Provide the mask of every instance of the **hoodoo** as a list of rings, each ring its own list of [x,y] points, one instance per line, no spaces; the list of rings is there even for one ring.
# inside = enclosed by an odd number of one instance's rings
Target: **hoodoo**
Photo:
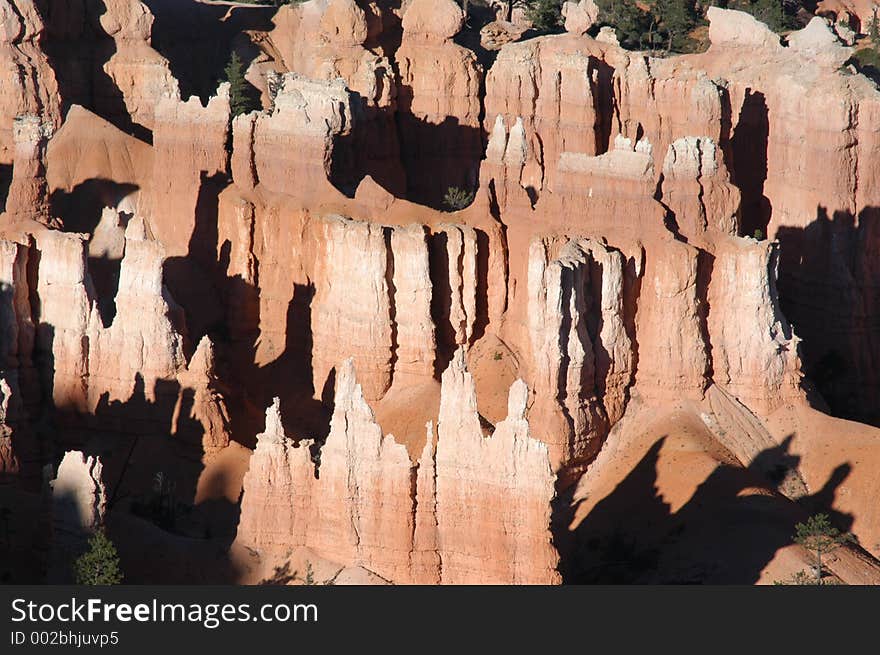
[[[629,10],[650,16],[658,34],[639,35],[591,0],[553,3],[549,15],[507,2],[318,0],[290,3],[0,0],[0,496],[15,543],[1,551],[0,576],[16,583],[68,580],[89,536],[100,528],[116,546],[127,583],[333,583],[341,584],[773,583],[816,572],[808,551],[792,539],[794,526],[820,514],[857,540],[837,547],[817,574],[841,583],[880,582],[880,522],[875,479],[880,460],[880,230],[880,91],[864,58],[871,37],[827,20],[830,9],[802,6],[783,34],[743,12],[710,6],[686,34],[672,33],[656,7],[624,0]],[[864,21],[866,7],[836,3]]]

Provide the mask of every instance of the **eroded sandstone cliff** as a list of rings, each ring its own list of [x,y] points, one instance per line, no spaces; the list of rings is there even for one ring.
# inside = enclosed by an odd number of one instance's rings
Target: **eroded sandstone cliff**
[[[0,218],[0,470],[3,482],[36,490],[42,467],[79,452],[95,483],[129,500],[113,512],[143,512],[151,492],[190,509],[169,532],[229,544],[228,560],[267,575],[309,556],[340,573],[399,583],[549,583],[587,580],[616,522],[639,521],[626,511],[646,460],[669,512],[634,537],[681,545],[648,580],[687,578],[680,554],[714,541],[702,498],[739,510],[739,490],[773,499],[765,543],[781,548],[779,527],[804,510],[792,501],[805,498],[859,529],[863,545],[876,556],[880,525],[868,494],[842,492],[841,466],[861,467],[833,433],[854,434],[865,462],[880,456],[880,433],[823,417],[819,410],[876,422],[874,214],[879,93],[872,82],[844,66],[851,53],[821,18],[781,40],[745,13],[709,10],[711,48],[702,54],[655,58],[585,34],[596,19],[592,2],[566,3],[567,33],[506,43],[492,60],[464,47],[468,30],[457,2],[318,0],[283,6],[264,29],[243,29],[232,39],[261,95],[263,108],[233,117],[229,84],[215,84],[209,96],[184,98],[174,71],[217,68],[206,49],[197,67],[181,65],[149,3],[132,0],[56,3],[0,0],[0,62],[26,74],[0,79],[0,166],[9,169]],[[703,571],[705,580],[756,581],[793,572],[804,560],[799,553],[761,560],[759,570]],[[857,558],[834,571],[842,580],[871,580],[875,565]],[[255,25],[236,6],[228,25]],[[675,521],[699,526],[683,538]]]

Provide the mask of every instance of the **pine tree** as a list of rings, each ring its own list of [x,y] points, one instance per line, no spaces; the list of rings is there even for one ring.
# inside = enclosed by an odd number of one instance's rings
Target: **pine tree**
[[[98,530],[89,540],[89,550],[77,559],[74,564],[74,570],[76,583],[82,585],[110,585],[121,584],[123,577],[119,565],[120,561],[115,547],[103,530]]]
[[[697,14],[694,0],[657,0],[654,7],[658,21],[662,26],[667,42],[667,50],[679,52],[687,50],[690,45],[689,33],[696,26]]]
[[[526,5],[526,16],[537,31],[544,32],[551,32],[556,30],[562,25],[562,0],[527,0]]]
[[[831,525],[827,514],[821,513],[809,518],[806,523],[799,523],[795,526],[796,532],[794,539],[796,543],[811,552],[815,558],[815,564],[814,571],[816,579],[816,584],[822,584],[823,561],[823,555],[829,553],[845,543],[853,539],[851,535],[843,533]]]
[[[634,0],[597,0],[597,5],[600,9],[598,22],[602,25],[608,25],[614,27],[619,41],[624,48],[633,49],[653,48],[654,37],[656,36],[656,21],[650,13],[641,9]]]
[[[230,85],[230,106],[232,118],[260,108],[252,93],[250,85],[245,78],[245,72],[243,63],[237,53],[233,52],[229,62],[224,71],[226,80]]]
[[[755,0],[752,4],[752,9],[751,13],[759,20],[776,32],[784,30],[788,25],[788,21],[784,9],[783,0]]]
[[[878,19],[878,12],[876,8],[873,11],[871,19],[868,26],[868,33],[874,45],[878,45],[878,40],[880,40],[880,19]]]

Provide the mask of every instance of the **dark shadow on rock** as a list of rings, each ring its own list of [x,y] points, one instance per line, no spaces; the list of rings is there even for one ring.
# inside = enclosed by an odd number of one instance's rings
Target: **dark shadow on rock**
[[[292,569],[289,561],[280,566],[276,566],[271,576],[260,581],[258,585],[282,586],[289,585],[299,578],[298,572]]]
[[[118,289],[121,267],[121,260],[104,256],[88,258],[88,267],[97,298],[96,300],[103,327],[109,327],[115,319],[116,313],[116,304],[115,299]]]
[[[448,247],[449,241],[448,235],[444,232],[438,232],[429,236],[429,270],[432,288],[431,307],[432,320],[436,328],[436,335],[437,347],[434,368],[434,377],[439,380],[451,360],[455,350],[455,331],[451,322],[452,290],[450,277]]]
[[[313,439],[322,444],[329,433],[329,423],[333,405],[333,390],[335,383],[335,372],[331,371],[319,400],[315,398],[312,358],[312,305],[315,294],[315,286],[295,283],[293,296],[288,306],[284,353],[266,366],[256,368],[255,374],[265,395],[260,398],[261,406],[268,406],[272,396],[280,396],[285,432],[294,439]],[[285,380],[285,384],[279,385],[278,380]]]
[[[561,571],[564,582],[577,584],[597,582],[632,583],[655,565],[657,536],[668,522],[670,516],[669,505],[660,497],[656,486],[657,464],[664,439],[659,439],[647,452],[636,466],[608,497],[599,502],[587,517],[572,531],[567,530],[576,509],[567,504],[557,508],[557,514],[565,520],[556,519],[556,545],[561,557]],[[636,535],[627,534],[624,529],[636,522],[639,530],[638,554],[631,552],[636,549],[628,545],[636,540]],[[617,552],[619,547],[626,551]]]
[[[255,448],[256,436],[264,429],[265,411],[275,396],[279,396],[286,434],[297,440],[307,438],[322,443],[328,433],[333,404],[332,392],[334,381],[329,381],[330,397],[315,395],[325,390],[314,388],[312,357],[312,305],[316,291],[313,284],[294,283],[292,296],[287,308],[284,349],[271,362],[258,362],[257,345],[264,338],[274,338],[261,333],[260,263],[254,260],[253,281],[246,280],[239,274],[230,274],[233,244],[227,240],[221,244],[214,270],[216,285],[225,316],[211,335],[229,365],[224,367],[223,384],[231,389],[226,401],[232,404],[231,414],[234,440],[249,448]]]
[[[124,401],[110,400],[108,394],[102,395],[93,414],[87,417],[88,437],[82,448],[86,453],[101,456],[107,497],[107,510],[111,536],[118,545],[123,566],[129,583],[159,583],[234,582],[235,572],[225,553],[234,538],[239,517],[239,505],[209,493],[208,499],[197,502],[196,491],[205,472],[202,438],[204,431],[200,422],[191,416],[195,398],[194,391],[169,380],[156,380],[151,398],[146,397],[144,379],[137,373],[131,397]],[[226,485],[225,471],[219,470],[213,472],[216,484]],[[178,561],[169,566],[169,573],[161,569],[161,558]],[[210,552],[211,566],[191,559],[205,556]],[[157,547],[165,552],[154,552]]]
[[[398,110],[396,114],[402,164],[407,175],[406,179],[407,187],[406,198],[410,201],[438,209],[449,209],[444,206],[444,198],[450,189],[455,188],[474,193],[478,185],[480,165],[484,155],[486,136],[481,127],[462,126],[456,117],[446,117],[440,124],[427,121],[412,114],[410,110],[414,94],[410,87],[402,86],[398,91]]]
[[[255,5],[234,7],[196,2],[181,2],[177,0],[142,0],[155,17],[152,32],[151,46],[168,60],[172,73],[179,83],[182,99],[197,95],[204,105],[215,92],[219,83],[224,77],[224,69],[234,48],[242,55],[245,66],[249,65],[258,52],[255,48],[236,47],[241,40],[240,35],[249,30],[262,32],[271,30],[273,26],[271,20],[277,11],[276,7]]]
[[[742,196],[740,230],[740,234],[745,236],[766,235],[772,212],[770,201],[763,193],[768,171],[769,111],[763,93],[747,90],[736,126],[730,140],[730,157],[727,161],[734,184],[740,189]]]
[[[368,106],[367,101],[356,93],[352,93],[355,112],[354,125],[350,133],[334,136],[330,166],[329,179],[335,188],[347,196],[353,198],[358,187],[365,177],[369,176],[381,187],[396,198],[405,198],[407,193],[406,174],[402,165],[395,115],[390,108],[377,108]],[[377,82],[381,82],[385,71],[380,68],[377,72]]]
[[[465,26],[453,39],[456,44],[466,48],[475,54],[480,65],[488,72],[499,54],[499,50],[488,50],[482,45],[481,31],[486,25],[496,20],[496,14],[492,7],[471,3],[469,9]]]
[[[698,486],[689,500],[675,512],[659,493],[657,485],[657,465],[666,437],[655,442],[628,475],[573,528],[569,529],[576,510],[564,496],[556,506],[553,526],[556,545],[561,555],[561,572],[566,583],[754,584],[779,549],[792,544],[796,524],[815,511],[829,511],[838,489],[851,470],[848,464],[837,469],[820,492],[794,502],[771,490],[776,486],[764,473],[771,463],[789,468],[797,466],[799,458],[787,452],[791,440],[762,452],[748,468],[719,463],[709,476]],[[853,516],[834,511],[833,522],[843,532],[851,529]],[[742,493],[748,489],[768,489],[765,493]]]
[[[483,136],[482,129],[459,125],[457,119],[449,117],[438,125],[417,119],[407,114],[399,114],[398,122],[401,139],[401,156],[407,175],[407,200],[439,209],[445,209],[444,198],[450,189],[457,188],[467,192],[474,192],[478,185],[479,170],[483,155]]]
[[[489,235],[477,228],[476,233],[477,248],[476,259],[476,300],[475,305],[476,315],[474,319],[473,332],[470,340],[471,344],[475,343],[484,336],[489,323],[489,309],[488,305],[489,295],[489,254],[490,242]]]
[[[12,164],[0,164],[0,213],[5,211],[8,194],[12,179],[13,172],[13,168]]]
[[[395,371],[398,360],[398,350],[399,346],[398,335],[398,322],[397,289],[395,282],[395,263],[394,252],[392,246],[392,240],[393,228],[389,227],[383,227],[383,235],[386,257],[385,280],[388,289],[389,305],[390,333],[390,365],[391,371]]]
[[[59,3],[54,0],[37,0],[37,5],[46,25],[46,37],[43,41],[45,50],[54,69],[63,103],[62,109],[65,114],[73,103],[84,106],[125,132],[152,145],[152,133],[148,128],[133,121],[127,108],[122,90],[103,68],[117,52],[116,42],[101,25],[100,19],[107,11],[104,0],[84,0],[78,3],[72,2]]]
[[[815,219],[805,227],[780,227],[775,235],[780,244],[778,289],[780,308],[802,341],[799,348],[804,370],[835,416],[880,425],[880,298],[876,292],[880,285],[880,208],[870,207],[861,210],[857,218],[848,211],[835,211],[829,217],[829,210],[819,205]]]
[[[590,64],[593,74],[590,76],[595,113],[598,118],[595,125],[596,155],[604,154],[609,150],[611,135],[614,128],[613,119],[617,112],[616,108],[615,71],[611,65],[595,57],[590,57]]]
[[[217,285],[218,278],[217,263],[219,195],[228,184],[228,177],[222,173],[209,176],[203,170],[200,174],[199,188],[194,217],[195,222],[188,246],[188,255],[181,257],[168,257],[163,264],[163,276],[164,282],[174,300],[183,308],[186,319],[187,335],[186,351],[189,356],[206,334],[215,334],[223,329],[224,317],[223,304]]]
[[[92,234],[100,221],[103,209],[107,207],[116,208],[122,200],[140,189],[137,185],[126,183],[118,183],[104,178],[93,178],[77,184],[70,192],[58,188],[50,194],[50,215],[63,217],[65,231]]]
[[[54,476],[66,450],[80,450],[87,456],[99,456],[103,467],[101,475],[107,498],[104,524],[118,551],[126,583],[235,583],[240,573],[227,554],[238,524],[239,504],[216,496],[197,504],[195,496],[199,477],[204,473],[201,424],[190,416],[194,401],[194,391],[180,388],[177,382],[158,380],[153,389],[154,399],[146,398],[144,379],[138,373],[130,399],[114,402],[104,393],[94,412],[83,417],[81,423],[65,420],[71,409],[57,406],[48,420],[52,428],[42,437],[51,441],[38,452],[42,465],[50,465]],[[17,549],[10,551],[12,565],[26,577],[15,581],[39,584],[48,566],[51,579],[71,581],[73,561],[86,549],[88,532],[55,534],[50,529],[53,514],[70,514],[66,523],[74,526],[82,522],[70,513],[78,510],[76,501],[30,492],[33,504],[27,523],[33,528],[15,533]],[[158,492],[155,480],[159,477],[174,484],[162,484],[169,497],[160,497],[161,515],[154,512]],[[51,353],[52,326],[46,326],[41,338]],[[217,485],[228,486],[227,479],[218,479]],[[227,475],[219,468],[214,477]],[[51,392],[46,399],[51,404]]]

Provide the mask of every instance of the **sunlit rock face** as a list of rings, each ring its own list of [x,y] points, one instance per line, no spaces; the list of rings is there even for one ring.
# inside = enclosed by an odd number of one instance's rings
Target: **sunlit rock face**
[[[295,547],[305,547],[343,566],[361,566],[394,583],[427,583],[548,584],[558,581],[557,558],[549,528],[554,482],[546,446],[531,437],[525,416],[528,388],[519,380],[510,389],[509,414],[490,437],[484,437],[479,424],[473,379],[465,367],[463,350],[459,350],[443,377],[439,417],[428,426],[428,438],[420,459],[413,463],[405,447],[383,433],[356,380],[352,359],[342,363],[337,374],[335,404],[329,435],[320,448],[310,440],[295,442],[284,434],[277,400],[267,411],[266,424],[244,480],[245,493],[237,541],[270,560]]]
[[[105,522],[140,582],[164,576],[256,583],[310,557],[332,578],[373,582],[539,584],[578,581],[619,525],[659,544],[658,568],[643,580],[679,581],[690,534],[721,562],[709,515],[736,515],[740,497],[772,498],[762,520],[741,523],[781,531],[801,519],[795,499],[811,495],[842,516],[874,555],[880,532],[868,474],[880,434],[868,424],[844,423],[825,414],[878,422],[877,378],[876,154],[880,91],[846,64],[853,52],[822,17],[784,39],[746,13],[710,8],[707,52],[658,58],[623,49],[607,28],[590,37],[600,16],[592,1],[565,2],[565,33],[530,38],[523,14],[503,16],[481,35],[453,0],[378,1],[314,0],[275,8],[181,2],[179,10],[136,0],[55,3],[0,0],[0,479],[34,495],[44,467],[58,468],[51,532],[57,543]],[[629,509],[604,516],[653,467],[645,492],[702,527],[681,536],[665,520],[643,526]],[[721,582],[771,581],[794,573],[804,554],[779,546],[781,554]],[[191,64],[180,60],[173,11],[222,35],[213,46],[194,38]],[[229,46],[238,54],[258,108],[234,116],[240,89],[222,79]],[[834,574],[849,581],[873,580],[875,564],[847,550]],[[175,564],[159,564],[139,534],[161,529]],[[157,493],[169,508],[186,508],[173,529],[149,514]],[[85,513],[76,526],[62,517],[60,493],[71,495]],[[210,77],[191,98],[183,70]],[[210,558],[178,546],[183,538],[207,543]],[[501,32],[488,53],[474,45]],[[714,484],[728,473],[743,486]]]

